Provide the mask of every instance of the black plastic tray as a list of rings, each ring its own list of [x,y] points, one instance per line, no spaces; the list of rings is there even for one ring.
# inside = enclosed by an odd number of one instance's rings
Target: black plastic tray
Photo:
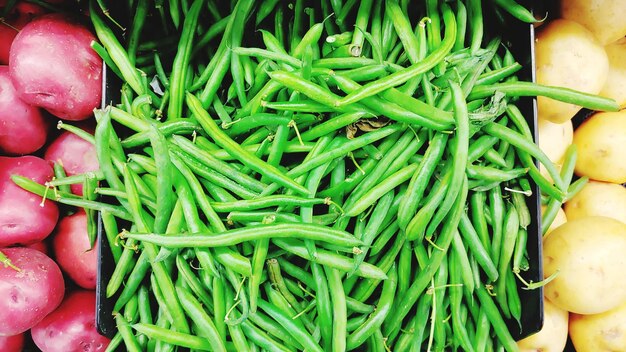
[[[489,36],[500,35],[505,46],[510,50],[514,57],[524,68],[517,74],[521,81],[535,81],[535,53],[534,49],[535,37],[535,27],[531,24],[525,24],[504,14],[500,20],[486,12],[485,17],[491,19],[485,23],[485,33]],[[533,184],[533,193],[527,200],[532,217],[531,222],[527,229],[528,233],[527,252],[530,269],[520,274],[528,282],[539,282],[543,279],[542,244],[540,193],[538,186]],[[506,322],[513,337],[517,339],[523,338],[539,331],[543,325],[543,288],[541,287],[531,290],[524,289],[521,285],[517,285],[522,304],[521,331],[517,322],[511,319]],[[529,126],[533,132],[535,141],[538,141],[537,122],[537,108],[536,97],[522,97],[515,103],[525,117]],[[528,8],[536,9],[536,13],[544,13],[545,9],[538,0],[517,1]]]
[[[499,21],[485,5],[485,18],[489,19],[485,24],[485,36],[492,36],[498,35],[502,37],[503,43],[514,55],[523,68],[518,74],[521,80],[530,81],[535,81],[534,62],[534,25],[525,24],[504,15]],[[112,310],[116,296],[107,300],[105,292],[107,283],[114,269],[114,264],[112,259],[108,241],[102,231],[101,222],[98,221],[99,256],[97,292],[97,306],[96,325],[101,334],[112,337],[116,331]],[[522,274],[525,280],[535,282],[543,280],[541,220],[539,189],[534,185],[533,194],[528,200],[528,204],[530,211],[533,215],[531,223],[527,229],[528,234],[527,250],[530,269]],[[520,297],[522,304],[522,330],[514,320],[506,321],[513,338],[520,339],[539,331],[543,325],[543,289],[526,290],[519,286]],[[536,98],[521,98],[516,104],[524,115],[537,141],[537,113]],[[103,83],[103,107],[119,96],[120,81],[113,75],[107,75],[108,71],[105,67]],[[538,13],[544,13],[545,8],[541,1],[527,0],[519,2],[528,7],[536,8]]]

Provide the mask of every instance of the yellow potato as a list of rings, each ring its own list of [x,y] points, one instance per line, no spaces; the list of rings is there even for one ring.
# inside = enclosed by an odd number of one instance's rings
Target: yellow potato
[[[571,314],[569,328],[571,340],[577,352],[603,352],[626,351],[626,302],[623,302],[620,306],[604,313],[591,315],[585,315]]]
[[[604,45],[611,43],[625,36],[626,34],[626,21],[623,20],[626,13],[626,2],[622,0],[561,0],[561,17],[578,22],[594,33],[595,37]]]
[[[565,223],[566,223],[568,219],[567,220],[566,214],[562,208],[559,208],[559,209],[555,218],[549,227],[544,237],[551,233],[552,231],[560,226]],[[541,210],[542,216],[545,211],[546,207],[546,206],[541,205]]]
[[[621,185],[617,184],[595,181],[591,180],[583,187],[581,191],[565,203],[564,210],[567,218],[571,220],[588,216],[604,216],[613,218],[626,224],[626,188]]]
[[[575,130],[573,142],[577,146],[578,154],[575,170],[578,175],[583,176],[587,176],[591,179],[608,182],[617,183],[622,183],[626,182],[626,158],[624,152],[626,145],[626,109],[619,112],[604,112],[596,113],[585,121]]]
[[[573,137],[573,126],[571,120],[557,124],[545,119],[538,119],[537,127],[538,133],[538,145],[541,149],[555,165],[559,170],[561,166],[563,157],[568,147],[572,143]],[[548,173],[543,165],[539,166],[541,174],[549,180],[552,181],[551,177]]]
[[[555,306],[548,300],[544,300],[544,323],[542,329],[537,333],[523,339],[517,342],[520,352],[534,352],[538,351],[547,352],[562,352],[566,344],[568,335],[568,321],[569,313]]]
[[[560,308],[577,314],[595,314],[604,312],[616,307],[626,300],[626,225],[611,218],[594,216],[571,220],[560,226],[553,231],[543,240],[543,252],[544,274],[546,278],[557,272],[558,276],[545,286],[545,296],[554,304]]]
[[[553,163],[560,163],[567,149],[572,142],[574,129],[571,120],[559,124],[553,123],[545,119],[539,119],[537,124],[538,136],[538,144],[540,148],[548,157]]]
[[[606,82],[600,93],[600,95],[614,99],[620,106],[620,108],[626,108],[626,39],[622,39],[605,47],[606,52],[609,60],[609,74]]]
[[[603,46],[601,46],[590,32],[578,23],[562,19],[556,19],[541,27],[537,33],[535,50],[536,56],[536,74],[537,82],[545,85],[560,86],[595,94],[599,93],[606,81],[609,69],[608,58]],[[562,123],[572,118],[582,107],[557,101],[544,97],[538,97],[538,113],[540,118],[549,120],[554,123]]]

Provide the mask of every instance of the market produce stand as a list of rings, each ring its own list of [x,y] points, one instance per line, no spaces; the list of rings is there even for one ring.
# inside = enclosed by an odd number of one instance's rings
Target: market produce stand
[[[5,225],[0,236],[5,293],[15,302],[31,300],[31,310],[12,303],[0,312],[0,335],[14,335],[25,347],[2,347],[12,339],[0,337],[2,349],[63,351],[80,346],[87,350],[453,350],[476,351],[539,348],[595,350],[609,338],[584,338],[624,327],[625,272],[626,230],[618,209],[626,204],[618,146],[624,138],[618,63],[620,28],[596,28],[584,18],[585,2],[539,4],[508,1],[322,1],[318,3],[245,0],[222,2],[208,0],[156,2],[141,0],[129,3],[100,1],[46,4],[2,3],[20,33],[7,48],[6,92],[27,111],[21,119],[41,131],[30,145],[2,138],[1,174],[7,187],[0,202],[30,203],[22,212],[2,212]],[[23,247],[43,240],[52,247],[51,253]],[[45,119],[61,118],[57,132],[48,132]],[[614,172],[595,171],[602,163],[619,168]],[[38,64],[47,59],[58,62],[54,69]],[[42,226],[18,232],[28,221]],[[579,74],[578,65],[594,66]],[[24,276],[39,278],[26,284]]]

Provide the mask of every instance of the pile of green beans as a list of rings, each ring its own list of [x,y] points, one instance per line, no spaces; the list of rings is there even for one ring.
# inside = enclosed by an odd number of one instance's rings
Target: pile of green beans
[[[132,14],[122,36],[93,3],[90,13],[100,43],[93,43],[112,73],[122,79],[120,98],[108,101],[108,107],[96,111],[97,126],[93,137],[100,165],[100,172],[53,181],[49,186],[86,181],[102,198],[79,199],[58,188],[53,192],[17,176],[13,179],[23,187],[63,203],[99,211],[116,266],[105,292],[116,299],[114,311],[118,332],[108,350],[124,347],[129,351],[213,350],[220,351],[385,351],[456,350],[473,351],[516,350],[516,344],[504,321],[515,320],[521,325],[520,273],[537,264],[529,261],[526,250],[531,214],[527,203],[536,183],[548,201],[545,222],[552,221],[556,208],[585,182],[583,178],[570,185],[576,153],[572,148],[560,173],[533,141],[533,132],[515,104],[521,96],[543,95],[598,110],[618,110],[614,101],[563,89],[522,82],[514,74],[522,67],[499,38],[485,35],[484,24],[491,2],[476,0],[439,1],[375,0],[350,1],[322,0],[313,6],[305,1],[134,0],[117,4],[119,12]],[[497,14],[532,22],[532,14],[513,1],[496,0]],[[541,175],[537,162],[544,166],[551,179]]]

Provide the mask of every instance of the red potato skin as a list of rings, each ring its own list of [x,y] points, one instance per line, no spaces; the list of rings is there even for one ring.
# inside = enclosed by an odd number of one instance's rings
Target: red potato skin
[[[16,37],[11,47],[9,62],[11,78],[20,97],[27,103],[44,108],[52,114],[62,119],[75,121],[87,119],[92,115],[93,109],[99,106],[101,98],[102,82],[102,61],[97,54],[90,46],[91,42],[96,40],[95,36],[83,25],[71,18],[61,14],[48,14],[36,18],[25,26]]]
[[[24,333],[10,336],[0,336],[0,351],[7,352],[19,352],[23,350],[24,344]]]
[[[48,162],[38,157],[33,156],[11,157],[0,157],[0,248],[17,245],[25,245],[41,241],[47,237],[53,230],[59,218],[59,212],[56,203],[50,200],[44,201],[41,207],[42,200],[39,196],[22,189],[13,183],[10,175],[20,175],[31,179],[41,184],[52,179],[53,171]]]
[[[19,334],[28,330],[57,308],[63,299],[65,292],[65,285],[61,270],[54,261],[42,253],[32,249],[20,247],[14,248],[5,248],[1,250],[13,264],[21,270],[18,272],[12,268],[0,265],[0,307],[0,336],[9,336]]]
[[[4,22],[0,23],[0,64],[8,64],[9,60],[9,54],[11,45],[19,30],[20,30],[29,22],[36,17],[44,14],[45,10],[41,7],[37,5],[23,1],[16,3],[14,8],[7,17]],[[4,6],[6,4],[0,4],[0,6]]]
[[[48,249],[48,245],[43,241],[39,241],[41,242],[37,242],[27,245],[24,246],[24,247],[36,250],[44,254],[49,256],[50,254]]]
[[[38,150],[45,144],[49,127],[49,122],[44,116],[40,109],[22,101],[17,94],[10,78],[8,66],[1,65],[0,68],[0,151],[12,155],[29,154]]]
[[[93,249],[91,249],[87,232],[87,219],[84,211],[80,210],[79,212],[65,217],[60,220],[57,226],[52,242],[56,261],[61,268],[76,284],[85,289],[95,289],[96,285],[97,269],[97,241]]]
[[[61,164],[68,176],[99,170],[99,165],[94,145],[87,141],[70,132],[64,132],[47,147],[44,157],[44,159],[50,162],[51,164],[55,162]],[[72,193],[83,196],[83,184],[71,184],[71,189]],[[93,134],[93,131],[87,130],[89,132]]]
[[[38,324],[32,328],[31,333],[34,343],[44,352],[90,352],[104,351],[111,341],[97,332],[95,325],[95,308],[96,302],[95,291],[87,291],[79,290],[69,293],[62,303],[56,310],[46,317]]]

